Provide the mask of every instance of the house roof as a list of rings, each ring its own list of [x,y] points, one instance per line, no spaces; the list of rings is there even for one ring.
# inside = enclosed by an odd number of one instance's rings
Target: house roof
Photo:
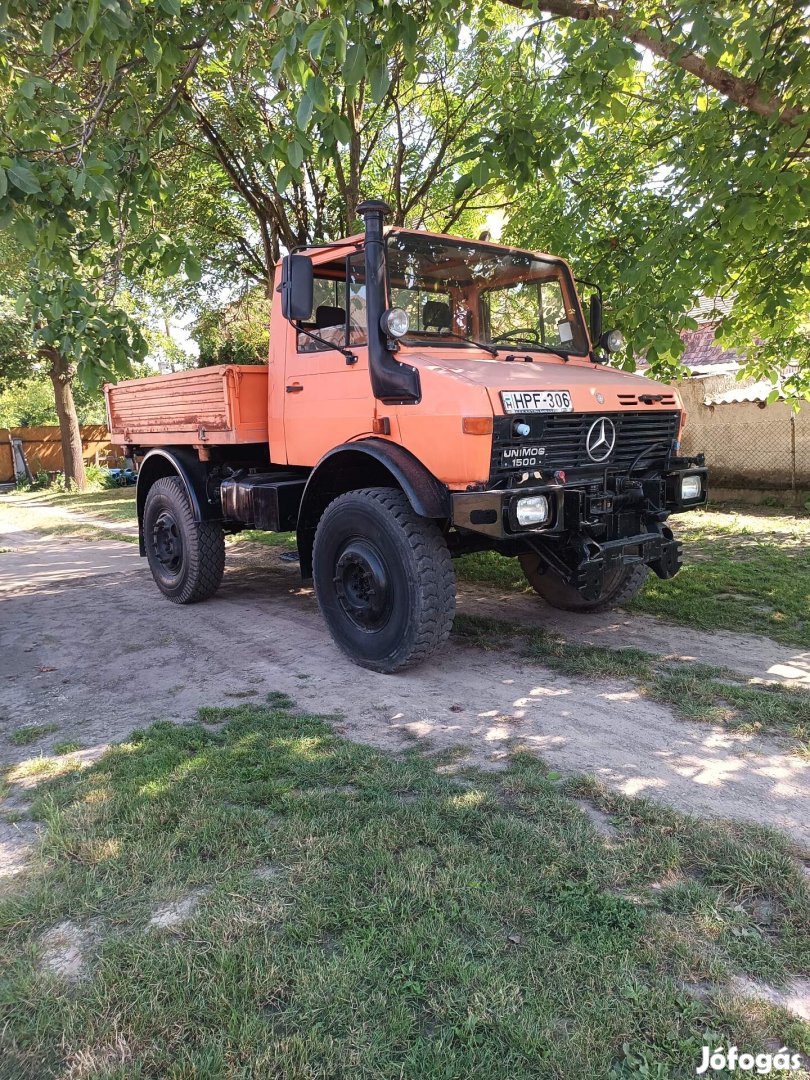
[[[692,370],[710,368],[727,365],[738,366],[746,360],[744,354],[736,350],[726,349],[714,342],[715,326],[711,325],[701,326],[697,331],[683,331],[681,335],[685,348],[680,360],[684,365]]]
[[[775,388],[772,382],[765,380],[746,385],[740,385],[716,394],[707,394],[704,398],[704,404],[708,406],[749,402],[753,403],[764,404]],[[786,396],[778,387],[780,400]]]

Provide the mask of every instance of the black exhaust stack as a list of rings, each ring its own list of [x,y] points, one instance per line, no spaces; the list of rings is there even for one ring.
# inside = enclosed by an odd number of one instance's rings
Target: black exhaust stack
[[[390,213],[390,207],[382,200],[366,200],[357,207],[357,213],[365,222],[366,296],[368,327],[368,349],[371,384],[374,396],[387,404],[414,403],[419,401],[421,396],[419,373],[415,367],[397,361],[389,348],[380,324],[386,305],[386,283],[383,223],[385,215]]]

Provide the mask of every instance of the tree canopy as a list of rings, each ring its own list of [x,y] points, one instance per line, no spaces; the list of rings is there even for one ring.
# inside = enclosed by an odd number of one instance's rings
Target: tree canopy
[[[644,354],[658,373],[676,363],[689,311],[701,294],[735,301],[720,319],[719,335],[747,351],[750,372],[775,375],[788,360],[802,363],[787,385],[798,393],[808,393],[810,182],[808,178],[808,39],[804,5],[788,2],[581,3],[568,0],[390,3],[303,0],[292,7],[259,0],[202,5],[188,0],[7,0],[0,4],[0,97],[5,112],[0,144],[0,224],[27,255],[26,281],[15,289],[18,314],[29,319],[35,347],[53,348],[75,367],[103,376],[142,356],[146,346],[137,324],[119,302],[121,290],[159,279],[243,291],[266,280],[281,252],[294,244],[352,231],[358,199],[372,194],[389,199],[399,222],[474,234],[492,207],[504,207],[508,240],[565,255],[578,273],[605,285],[613,319],[623,326],[630,342],[625,362]]]

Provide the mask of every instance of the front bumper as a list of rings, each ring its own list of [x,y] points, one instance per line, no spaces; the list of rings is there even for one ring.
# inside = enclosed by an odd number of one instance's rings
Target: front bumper
[[[551,484],[451,494],[453,526],[491,538],[494,546],[505,550],[536,550],[553,569],[588,598],[598,595],[605,575],[618,565],[647,564],[662,578],[672,578],[681,567],[681,546],[664,523],[670,514],[706,506],[707,497],[707,469],[688,465],[635,481],[619,474],[567,484]],[[541,525],[521,528],[517,519],[517,503],[523,498],[544,495],[549,502],[549,519]],[[680,496],[683,476],[701,476],[701,497],[685,501]]]

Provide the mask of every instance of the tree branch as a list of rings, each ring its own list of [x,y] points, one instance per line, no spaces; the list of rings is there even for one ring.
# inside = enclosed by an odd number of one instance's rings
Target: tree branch
[[[528,12],[535,12],[537,8],[550,14],[582,21],[600,20],[608,24],[622,37],[685,70],[733,102],[766,119],[777,117],[782,123],[789,123],[806,112],[806,107],[786,105],[778,95],[764,93],[756,82],[739,77],[723,68],[710,63],[694,52],[681,52],[681,46],[670,40],[656,38],[646,28],[640,27],[620,10],[600,3],[577,0],[538,0],[537,5],[530,0],[500,0],[506,5]]]

